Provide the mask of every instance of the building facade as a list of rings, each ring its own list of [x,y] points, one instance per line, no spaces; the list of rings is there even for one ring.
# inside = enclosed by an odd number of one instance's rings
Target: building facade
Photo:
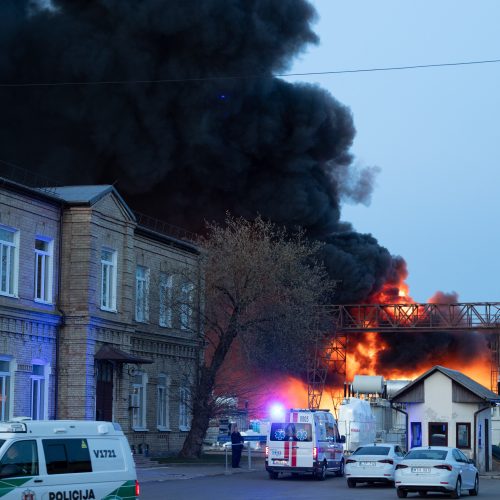
[[[181,447],[190,424],[190,391],[202,356],[202,329],[199,315],[201,280],[199,252],[193,244],[150,229],[138,223],[135,215],[112,186],[76,186],[55,188],[48,191],[33,190],[6,181],[1,189],[0,204],[0,322],[2,326],[0,343],[0,381],[5,387],[1,400],[6,409],[3,418],[26,416],[37,418],[103,419],[120,422],[135,452],[158,455],[177,452]]]
[[[408,449],[418,446],[447,446],[459,448],[474,461],[481,472],[490,471],[492,466],[492,427],[491,423],[492,407],[499,401],[499,396],[460,372],[436,365],[399,391],[391,399],[393,403],[403,404],[406,408],[408,429]]]

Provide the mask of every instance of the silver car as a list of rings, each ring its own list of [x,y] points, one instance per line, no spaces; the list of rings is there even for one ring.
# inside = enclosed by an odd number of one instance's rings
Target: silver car
[[[405,498],[409,492],[417,492],[423,497],[429,492],[440,492],[449,493],[452,498],[460,498],[463,490],[468,490],[469,495],[476,496],[479,490],[479,473],[472,460],[468,459],[460,449],[441,446],[431,446],[427,447],[418,447],[411,449],[400,463],[396,466],[395,475],[395,483],[398,498]]]

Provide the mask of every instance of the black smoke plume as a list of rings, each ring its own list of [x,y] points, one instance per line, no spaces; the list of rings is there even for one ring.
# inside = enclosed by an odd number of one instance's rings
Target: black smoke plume
[[[326,241],[325,260],[332,277],[343,281],[338,298],[339,302],[362,302],[381,289],[398,263],[372,236],[357,233],[346,223],[341,222],[341,201],[348,198],[358,202],[369,198],[374,170],[356,171],[350,149],[355,133],[351,112],[326,91],[314,85],[291,83],[271,75],[288,70],[293,57],[318,40],[311,27],[317,13],[306,0],[1,0],[0,5],[0,83],[20,85],[0,87],[0,158],[59,180],[61,184],[114,183],[133,208],[197,232],[207,220],[223,220],[226,211],[249,218],[259,214],[278,223],[306,229],[311,236]]]

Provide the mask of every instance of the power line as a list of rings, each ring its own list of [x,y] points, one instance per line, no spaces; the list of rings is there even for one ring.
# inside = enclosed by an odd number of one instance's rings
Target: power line
[[[493,64],[500,63],[500,59],[495,59],[491,60],[479,60],[448,63],[425,64],[417,65],[365,68],[310,72],[274,74],[268,75],[242,75],[183,78],[140,80],[121,80],[66,82],[36,82],[14,83],[0,83],[0,87],[47,87],[70,86],[90,86],[113,85],[129,85],[182,83],[212,81],[231,80],[242,80],[261,79],[307,76],[335,75],[344,74],[408,70],[472,65]]]

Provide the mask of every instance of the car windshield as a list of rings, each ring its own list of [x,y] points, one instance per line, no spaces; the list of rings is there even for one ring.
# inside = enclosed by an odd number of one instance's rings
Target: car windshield
[[[360,447],[352,454],[355,455],[388,455],[390,449],[389,447],[377,446],[362,446],[364,447]]]
[[[405,460],[409,459],[428,460],[445,460],[448,453],[448,450],[437,450],[428,449],[424,450],[413,450],[409,451],[407,455],[405,456]]]

